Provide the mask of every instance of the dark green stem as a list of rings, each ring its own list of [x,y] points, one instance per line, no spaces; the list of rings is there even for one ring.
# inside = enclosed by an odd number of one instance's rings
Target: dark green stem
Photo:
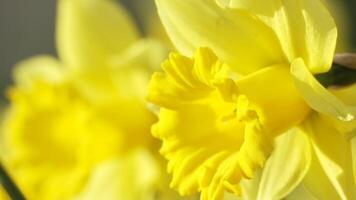
[[[1,183],[9,196],[12,200],[25,200],[25,198],[21,191],[20,190],[16,185],[14,182],[8,174],[2,165],[0,163],[0,179]]]

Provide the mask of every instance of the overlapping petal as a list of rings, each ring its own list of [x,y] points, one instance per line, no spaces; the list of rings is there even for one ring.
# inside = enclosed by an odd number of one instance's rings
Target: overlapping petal
[[[267,199],[282,199],[295,189],[302,180],[307,172],[308,172],[311,160],[311,146],[308,137],[299,129],[295,128],[286,133],[283,134],[276,139],[275,150],[263,169],[258,195],[258,199],[262,200]]]
[[[203,47],[209,47],[225,62],[226,62],[237,71],[241,73],[250,73],[258,69],[286,61],[285,57],[277,37],[273,30],[252,14],[241,10],[225,8],[220,7],[214,0],[197,0],[193,1],[183,0],[156,0],[158,11],[165,27],[172,41],[179,51],[187,56],[192,55],[196,48]]]
[[[303,58],[309,70],[314,74],[328,71],[330,69],[336,44],[337,32],[335,23],[332,17],[320,0],[274,0],[270,1],[258,0],[231,0],[227,3],[230,8],[240,9],[244,10],[257,17],[269,27],[271,27],[277,36],[282,48],[290,63],[297,58]]]
[[[356,137],[354,137],[351,141],[352,158],[353,171],[354,175],[354,180],[356,184]]]
[[[263,169],[260,170],[252,180],[242,180],[241,184],[242,186],[242,199],[247,200],[283,199],[300,184],[308,170],[311,163],[311,144],[306,134],[300,128],[294,128],[276,138],[275,148]]]
[[[67,67],[82,68],[84,67],[88,69],[94,67],[100,69],[106,67],[108,60],[111,56],[115,56],[127,48],[138,39],[138,32],[127,12],[116,2],[112,0],[60,0],[58,4],[57,27],[57,42],[58,52],[61,59]]]
[[[29,89],[34,85],[35,80],[39,81],[55,83],[62,82],[66,77],[64,70],[61,65],[59,61],[53,57],[44,55],[42,56],[37,56],[23,61],[17,64],[14,69],[14,78],[17,86],[23,89]]]
[[[334,199],[331,197],[336,195],[336,199],[355,199],[356,197],[354,175],[352,163],[352,145],[351,141],[338,132],[338,130],[331,124],[324,121],[318,114],[313,114],[306,123],[306,129],[312,139],[315,155],[315,169],[312,167],[309,174],[305,180],[307,188],[310,187],[309,191],[315,196],[322,199]],[[327,194],[334,192],[336,192],[331,196],[327,196]],[[320,176],[324,176],[325,178],[321,180]],[[325,186],[329,185],[329,187]]]
[[[78,200],[116,199],[135,200],[155,200],[156,190],[160,176],[160,170],[155,158],[146,150],[138,150],[133,152],[132,152],[127,155],[103,162],[95,168],[89,178],[89,180],[83,190],[73,199]]]
[[[310,194],[309,190],[308,192],[307,190],[304,186],[304,185],[300,184],[302,185],[299,186],[293,191],[284,199],[289,200],[302,200],[300,199],[307,200],[318,200],[317,198]]]
[[[355,121],[356,111],[356,107],[346,105],[345,103],[340,100],[320,84],[311,73],[306,66],[302,59],[296,59],[291,66],[291,72],[295,79],[295,84],[299,91],[303,96],[309,106],[318,112],[332,116],[342,121]]]
[[[155,40],[142,39],[136,42],[121,52],[121,53],[111,57],[111,59],[107,60],[108,67],[97,70],[81,70],[73,72],[74,79],[75,83],[86,96],[93,101],[99,104],[108,104],[124,99],[131,98],[135,98],[139,100],[141,104],[144,104],[143,100],[144,98],[146,87],[151,71],[159,66],[161,62],[167,54],[167,48],[159,42]]]

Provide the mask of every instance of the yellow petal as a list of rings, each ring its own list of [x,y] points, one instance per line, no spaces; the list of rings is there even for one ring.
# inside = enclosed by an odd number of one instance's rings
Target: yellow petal
[[[261,68],[274,64],[281,63],[286,60],[276,36],[273,32],[273,30],[249,13],[242,11],[222,8],[213,0],[197,0],[193,1],[185,0],[156,0],[159,14],[168,33],[174,44],[180,52],[187,56],[191,56],[197,47],[208,47],[214,50],[220,59],[228,63],[235,70],[240,73],[249,73]]]
[[[101,128],[109,128],[104,132],[112,133],[110,126],[115,129],[113,131],[120,135],[125,142],[122,147],[117,147],[119,152],[121,148],[125,151],[135,146],[146,145],[150,146],[153,141],[153,137],[149,134],[151,125],[156,121],[156,117],[148,110],[144,101],[144,93],[149,74],[146,70],[137,68],[125,68],[120,70],[116,69],[108,71],[102,71],[95,74],[90,72],[86,73],[76,74],[75,86],[83,97],[94,109],[95,115],[100,119],[95,119],[103,123],[93,123],[98,125],[99,133]]]
[[[30,89],[36,81],[40,81],[54,83],[62,82],[65,77],[64,72],[60,64],[54,57],[48,56],[37,56],[32,58],[25,60],[17,64],[14,68],[14,78],[17,86],[23,89]]]
[[[353,85],[341,87],[331,88],[329,90],[342,101],[346,104],[352,106],[356,106],[356,84],[353,84]]]
[[[331,93],[318,82],[308,69],[302,59],[298,59],[292,62],[291,68],[291,72],[294,77],[295,82],[296,86],[310,107],[318,112],[332,116],[342,121],[355,121],[356,111],[356,107],[348,106],[346,105],[340,100]]]
[[[103,162],[99,164],[96,168],[94,168],[84,189],[73,199],[78,200],[95,200],[99,199],[112,200],[122,199],[127,200],[153,200],[158,186],[158,182],[160,175],[159,167],[150,153],[145,150],[137,150],[125,156]]]
[[[285,199],[288,200],[319,200],[311,194],[310,193],[305,187],[303,184],[300,184],[297,188],[288,195]]]
[[[355,184],[356,182],[356,137],[354,137],[351,141],[352,157],[353,168],[354,178]]]
[[[88,101],[97,107],[98,114],[122,129],[123,135],[126,139],[125,145],[129,146],[150,144],[153,140],[150,134],[150,126],[156,121],[156,117],[147,109],[144,100],[145,93],[151,70],[154,66],[158,66],[165,52],[161,44],[155,41],[144,40],[136,42],[130,47],[119,55],[113,58],[110,62],[110,67],[105,69],[92,71],[88,70],[79,71],[73,74],[75,86],[84,97]]]
[[[57,27],[57,43],[59,55],[66,66],[73,67],[88,68],[93,67],[102,68],[106,66],[109,58],[118,54],[124,50],[138,38],[138,33],[126,11],[116,1],[110,0],[60,0],[58,4]]]
[[[3,186],[1,186],[0,191],[0,200],[10,200],[10,199],[6,191]]]
[[[316,199],[330,200],[341,199],[334,187],[329,180],[323,169],[320,165],[320,163],[317,159],[315,155],[315,153],[313,153],[312,162],[310,168],[303,181],[302,185],[310,194],[312,196]]]
[[[259,200],[272,199],[283,199],[292,191],[296,188],[303,179],[309,168],[311,161],[311,148],[309,140],[306,134],[299,129],[295,128],[283,134],[276,139],[275,149],[263,169],[259,188],[258,197]]]
[[[75,83],[86,96],[91,100],[101,104],[106,104],[124,99],[135,98],[140,100],[142,104],[146,91],[146,86],[152,71],[157,68],[168,53],[166,47],[161,43],[155,40],[140,40],[135,42],[121,53],[112,57],[108,61],[108,68],[104,68],[96,70],[83,70],[74,72]]]
[[[254,200],[277,199],[283,199],[292,191],[297,187],[308,171],[311,161],[311,150],[310,141],[302,130],[298,128],[294,128],[277,137],[274,150],[265,165],[254,178],[250,180],[244,179],[241,181],[242,189],[242,196],[244,200]]]
[[[251,200],[253,199],[243,198],[241,196],[237,196],[233,194],[229,193],[225,193],[223,200]]]
[[[260,169],[256,171],[255,176],[251,179],[242,179],[241,182],[241,193],[242,193],[240,197],[241,200],[257,200],[258,193],[259,189],[259,184],[261,180],[262,173],[262,169]],[[236,196],[235,197],[236,199]]]
[[[336,191],[337,199],[352,199],[356,198],[356,185],[354,181],[352,162],[352,153],[350,140],[345,139],[331,124],[326,123],[317,114],[313,114],[306,122],[306,130],[312,139],[312,143],[315,154],[315,158],[321,167],[319,169],[312,169],[306,180],[307,187],[312,187],[309,191],[318,197],[322,197],[326,194]],[[323,179],[319,179],[320,174],[325,174],[327,183],[319,184]],[[328,187],[323,188],[323,184],[332,185],[333,189],[330,190]],[[321,168],[322,172],[314,172]],[[328,200],[333,198],[327,197]]]
[[[290,62],[298,58],[303,58],[306,63],[306,65],[313,74],[327,71],[330,69],[336,44],[337,32],[335,23],[332,17],[320,0],[303,0],[299,1],[291,0],[283,0],[285,1],[275,0],[268,1],[260,0],[231,0],[228,3],[231,8],[246,10],[252,15],[256,16],[268,26],[272,28],[275,34],[277,35],[284,52]]]
[[[152,39],[141,39],[134,43],[119,55],[113,57],[110,64],[113,68],[117,68],[121,69],[127,67],[132,68],[136,67],[145,69],[150,70],[158,70],[161,63],[168,55],[168,48],[165,44],[158,40]]]
[[[325,116],[320,116],[323,117],[326,121],[326,123],[332,124],[341,134],[345,135],[345,138],[352,138],[356,136],[356,120],[348,121],[341,121],[331,117]],[[348,105],[353,106],[353,108],[356,108],[356,84],[353,84],[353,85],[345,87],[337,88],[329,88],[329,91],[344,103]]]

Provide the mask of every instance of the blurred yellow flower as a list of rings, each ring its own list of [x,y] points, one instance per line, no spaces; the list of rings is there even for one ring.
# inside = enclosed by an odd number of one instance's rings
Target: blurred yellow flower
[[[150,126],[156,121],[156,117],[147,109],[144,99],[145,89],[152,69],[160,63],[166,51],[161,42],[140,39],[139,34],[125,10],[113,0],[59,0],[58,5],[57,28],[57,43],[59,59],[48,56],[38,56],[24,61],[14,68],[15,84],[9,89],[8,94],[11,104],[2,123],[1,157],[6,167],[28,199],[44,200],[83,199],[123,199],[127,200],[156,199],[157,195],[169,195],[167,199],[179,199],[178,195],[168,190],[165,172],[162,167],[164,163],[156,152],[158,144],[150,134]]]
[[[5,191],[5,190],[2,186],[0,189],[0,200],[10,200],[10,199]]]
[[[171,185],[183,195],[189,195],[201,191],[201,199],[219,200],[223,198],[226,192],[241,195],[241,189],[245,199],[282,199],[303,181],[315,196],[323,195],[346,199],[355,198],[355,183],[352,177],[351,146],[350,140],[354,135],[355,128],[356,102],[348,97],[344,99],[326,89],[312,75],[325,72],[331,68],[336,41],[337,31],[333,20],[329,13],[319,0],[286,1],[238,0],[198,0],[194,1],[174,0],[156,0],[161,19],[171,39],[181,54],[172,54],[162,65],[164,72],[155,73],[151,80],[147,100],[160,106],[159,122],[152,127],[153,134],[164,142],[160,152],[169,160],[168,171],[174,175]],[[251,185],[259,187],[258,192],[250,192],[241,184],[246,178],[254,181]],[[314,184],[323,172],[325,184]],[[259,168],[263,168],[260,181],[257,180]],[[326,184],[331,185],[334,190],[328,190]],[[331,127],[323,127],[328,123]]]

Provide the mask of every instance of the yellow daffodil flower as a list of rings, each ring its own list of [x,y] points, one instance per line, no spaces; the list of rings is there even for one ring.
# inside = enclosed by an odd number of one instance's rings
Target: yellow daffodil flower
[[[189,195],[200,192],[202,200],[219,200],[232,193],[234,197],[243,194],[244,199],[281,199],[285,197],[302,182],[316,196],[334,193],[337,199],[354,199],[356,188],[352,173],[351,145],[350,140],[354,135],[356,124],[355,117],[356,113],[355,100],[349,98],[343,99],[335,90],[325,88],[315,79],[314,74],[326,72],[331,68],[336,41],[337,31],[333,19],[319,0],[284,1],[240,0],[156,0],[159,14],[168,34],[180,53],[174,53],[162,64],[163,72],[154,73],[149,85],[147,100],[161,107],[158,122],[152,128],[153,135],[163,141],[161,152],[168,160],[168,170],[173,176],[171,186],[177,189],[181,195]],[[258,192],[248,192],[248,187],[258,187]],[[323,184],[316,184],[321,173],[323,177]],[[336,193],[329,191],[332,187]]]
[[[140,39],[139,34],[125,10],[113,0],[59,0],[58,5],[57,28],[57,43],[59,59],[48,56],[38,56],[24,61],[15,67],[15,85],[9,89],[8,94],[11,103],[1,127],[2,138],[1,143],[2,161],[20,188],[28,199],[45,200],[90,199],[101,199],[148,200],[167,195],[167,199],[179,199],[178,195],[168,189],[167,178],[162,166],[164,164],[157,153],[157,142],[150,134],[150,126],[156,121],[156,117],[147,108],[144,99],[145,89],[152,69],[160,63],[166,51],[158,41]]]

